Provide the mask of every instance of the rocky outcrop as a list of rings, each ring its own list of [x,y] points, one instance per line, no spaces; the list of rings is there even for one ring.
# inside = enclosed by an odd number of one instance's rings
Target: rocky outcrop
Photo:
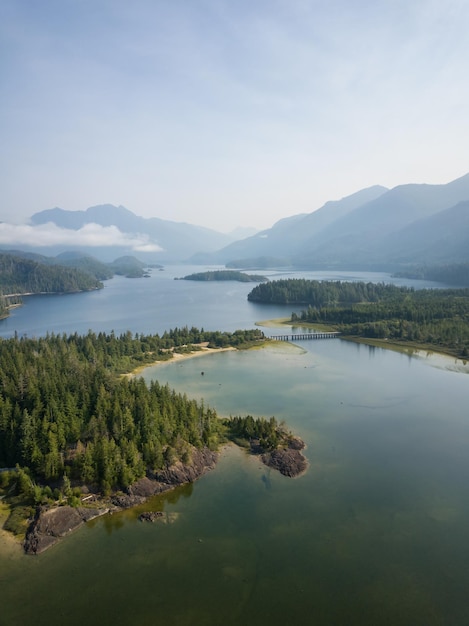
[[[305,472],[308,466],[307,460],[301,451],[305,448],[305,444],[303,440],[298,437],[293,437],[288,440],[287,447],[277,449],[262,455],[261,459],[267,466],[279,471],[283,475],[290,477],[295,477]]]
[[[164,492],[186,483],[195,481],[207,471],[214,468],[218,459],[218,454],[206,448],[199,449],[193,449],[191,462],[185,465],[179,462],[164,470],[149,473],[128,488],[126,492],[113,494],[107,501],[107,506],[104,506],[104,501],[97,501],[103,505],[92,508],[63,506],[52,508],[41,506],[37,508],[35,517],[28,529],[24,544],[26,554],[39,554],[54,544],[61,538],[79,527],[87,521],[108,512],[132,507],[143,503],[150,497]]]
[[[24,549],[27,554],[38,554],[42,552],[52,545],[56,543],[58,539],[68,534],[80,526],[85,522],[90,520],[107,512],[109,508],[93,508],[62,506],[56,508],[48,509],[45,507],[38,507],[35,517],[27,532],[24,544]]]
[[[188,464],[184,464],[178,462],[166,469],[154,473],[155,480],[166,485],[177,485],[192,482],[198,478],[208,470],[214,468],[218,459],[218,453],[212,451],[207,448],[193,450],[191,462]]]

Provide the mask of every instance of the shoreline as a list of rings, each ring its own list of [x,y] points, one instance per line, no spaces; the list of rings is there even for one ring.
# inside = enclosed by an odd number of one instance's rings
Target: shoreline
[[[123,492],[118,491],[105,499],[97,495],[92,507],[82,506],[74,508],[67,505],[47,507],[38,506],[35,516],[24,537],[18,537],[2,528],[7,516],[0,514],[0,557],[19,557],[23,555],[40,554],[92,519],[121,510],[141,505],[150,497],[164,493],[186,483],[194,482],[208,471],[215,469],[220,455],[227,446],[237,444],[225,442],[214,454],[205,449],[200,452],[201,457],[197,462],[184,465],[180,462],[151,476],[147,474]],[[289,448],[280,448],[273,452],[249,452],[253,457],[257,457],[262,464],[273,469],[290,478],[300,477],[308,471],[309,463],[300,450],[306,447],[302,440],[294,438],[302,444],[295,449]],[[205,344],[194,344],[198,349],[186,352],[177,352],[171,349],[172,358],[159,360],[141,365],[122,376],[127,377],[135,377],[148,368],[173,362],[181,362],[188,359],[237,350],[234,346],[210,348]],[[273,345],[268,340],[263,345]],[[279,455],[275,460],[275,453]]]
[[[437,346],[413,342],[373,338],[358,336],[341,334],[338,338],[343,340],[375,347],[392,350],[399,352],[412,353],[424,352],[458,360],[463,364],[469,362],[469,358],[465,358]],[[256,322],[257,326],[269,328],[282,328],[287,326],[291,328],[300,327],[315,329],[319,331],[330,331],[333,326],[322,324],[313,324],[306,322],[300,323],[296,322],[292,322],[290,318],[275,318],[273,319]]]
[[[23,539],[9,531],[5,530],[3,526],[7,519],[9,512],[6,506],[4,504],[0,509],[0,560],[5,558],[9,559],[13,558],[17,558],[24,555],[23,544]]]
[[[177,352],[171,349],[172,357],[168,359],[159,359],[152,362],[140,365],[122,376],[127,377],[133,377],[139,375],[143,370],[157,366],[186,360],[192,358],[214,354],[229,351],[234,351],[238,349],[232,346],[217,348],[209,348],[204,344],[193,344],[198,346],[199,349],[183,353]]]
[[[0,560],[9,559],[19,558],[25,555],[23,545],[23,540],[18,538],[10,532],[0,528]]]

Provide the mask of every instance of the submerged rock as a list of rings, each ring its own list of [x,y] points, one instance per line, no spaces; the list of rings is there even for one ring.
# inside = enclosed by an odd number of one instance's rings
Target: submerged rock
[[[159,511],[154,512],[154,511],[150,512],[145,512],[141,514],[140,515],[138,519],[143,522],[154,522],[158,519],[162,517],[163,517],[163,512]]]

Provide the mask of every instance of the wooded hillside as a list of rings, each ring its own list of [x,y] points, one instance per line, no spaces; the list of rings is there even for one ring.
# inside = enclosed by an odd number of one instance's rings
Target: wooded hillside
[[[31,260],[8,254],[0,254],[0,292],[6,295],[11,294],[42,293],[66,293],[91,290],[103,287],[102,283],[88,273],[78,269],[54,265],[47,265]]]

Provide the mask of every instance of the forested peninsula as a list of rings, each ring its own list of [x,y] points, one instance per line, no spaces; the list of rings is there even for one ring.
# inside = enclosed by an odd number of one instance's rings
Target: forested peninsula
[[[0,491],[13,509],[5,527],[17,533],[24,533],[28,522],[35,517],[28,533],[27,551],[37,553],[52,543],[52,511],[59,503],[68,507],[53,515],[55,527],[74,527],[93,516],[103,512],[103,496],[110,507],[133,506],[151,495],[196,478],[215,464],[218,446],[226,440],[232,429],[230,423],[221,420],[213,409],[154,381],[148,386],[142,378],[122,375],[144,365],[173,358],[175,352],[192,352],[201,344],[214,348],[250,346],[264,341],[263,332],[257,329],[231,333],[209,332],[192,328],[177,328],[161,335],[120,335],[90,332],[86,335],[51,335],[36,339],[24,337],[0,340],[0,469]],[[284,447],[289,438],[283,428],[276,435],[277,423],[270,422],[265,453]],[[262,431],[250,417],[244,432],[249,438]],[[100,503],[85,506],[89,494]]]
[[[300,314],[292,313],[290,323],[308,323],[341,332],[343,337],[355,337],[408,344],[418,347],[429,348],[462,358],[469,357],[469,289],[416,289],[386,284],[379,284],[359,282],[319,281],[300,279],[289,279],[270,282],[256,286],[247,297],[251,301],[269,303],[300,304],[308,306]]]

